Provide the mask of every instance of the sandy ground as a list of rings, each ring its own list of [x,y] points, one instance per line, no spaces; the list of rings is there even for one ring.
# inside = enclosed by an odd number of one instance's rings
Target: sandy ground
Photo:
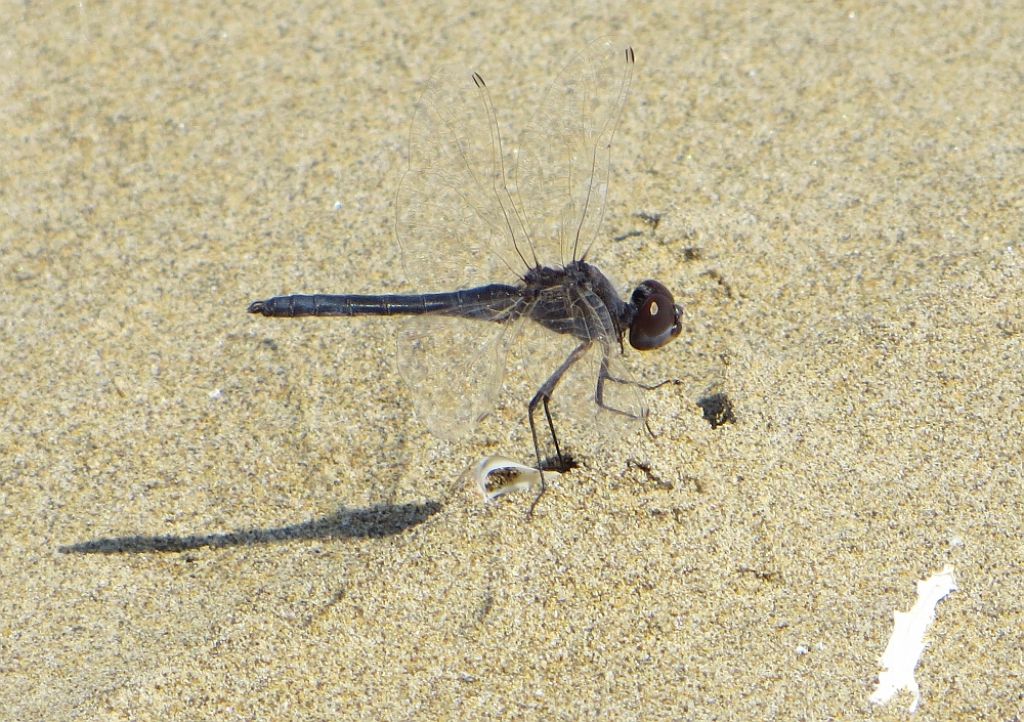
[[[916,581],[950,564],[960,588],[940,604],[917,675],[923,697],[917,719],[1020,719],[1024,701],[1024,528],[1021,378],[1024,365],[1024,14],[977,4],[879,9],[873,3],[758,6],[699,2],[657,12],[631,2],[498,8],[495,3],[416,9],[299,2],[264,6],[86,3],[8,5],[0,71],[0,330],[0,717],[7,719],[906,719],[909,693],[880,708],[868,703],[896,611],[913,605]],[[394,201],[416,96],[432,69],[449,62],[484,74],[506,127],[521,127],[539,110],[545,84],[587,40],[614,33],[636,47],[637,71],[619,135],[599,262],[625,283],[660,277],[686,306],[684,337],[670,347],[625,361],[638,377],[686,381],[648,394],[654,438],[606,433],[564,420],[563,436],[582,466],[554,481],[531,519],[527,494],[485,507],[460,475],[480,455],[497,452],[530,461],[522,385],[515,384],[474,436],[452,443],[436,440],[417,419],[396,364],[392,320],[272,320],[245,314],[249,300],[296,291],[363,292],[406,289],[393,235]],[[735,418],[713,429],[696,402],[710,392],[726,395]]]

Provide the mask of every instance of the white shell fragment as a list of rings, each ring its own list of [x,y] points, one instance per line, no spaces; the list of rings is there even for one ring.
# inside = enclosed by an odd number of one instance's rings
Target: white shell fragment
[[[527,466],[498,455],[490,455],[479,460],[470,471],[478,489],[487,503],[512,492],[525,491],[539,486],[541,478],[539,469]]]
[[[924,634],[935,619],[935,609],[938,603],[951,592],[957,589],[952,567],[947,565],[942,571],[925,580],[917,582],[918,599],[909,612],[894,612],[894,629],[880,661],[884,669],[879,675],[877,688],[869,698],[872,703],[879,704],[887,703],[899,690],[908,690],[914,697],[909,709],[910,714],[915,712],[920,702],[920,691],[914,675],[914,670],[925,648]]]

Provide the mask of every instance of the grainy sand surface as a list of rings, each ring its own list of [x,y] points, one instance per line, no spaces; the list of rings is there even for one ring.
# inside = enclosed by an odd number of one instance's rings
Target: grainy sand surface
[[[1024,701],[1024,525],[1021,379],[1024,366],[1024,14],[1011,6],[693,3],[661,11],[626,2],[518,6],[448,4],[430,9],[298,2],[221,8],[210,3],[8,4],[0,45],[0,414],[0,717],[13,720],[126,719],[906,719],[909,693],[880,708],[868,702],[896,611],[913,605],[916,581],[950,564],[960,588],[940,604],[917,675],[923,701],[915,719],[1020,719]],[[687,309],[683,339],[626,363],[639,378],[685,380],[649,394],[655,438],[603,433],[565,420],[563,435],[582,466],[555,481],[530,520],[526,494],[486,507],[459,475],[484,453],[531,460],[522,387],[515,384],[475,435],[456,443],[437,441],[417,419],[396,364],[393,320],[266,319],[245,314],[248,301],[291,291],[406,291],[393,233],[394,200],[416,97],[434,68],[451,62],[485,75],[505,128],[521,128],[538,110],[545,86],[572,53],[602,35],[623,37],[637,49],[637,72],[619,132],[599,262],[624,283],[660,277]],[[709,391],[727,395],[735,419],[712,429],[696,402]],[[656,228],[636,214],[661,214]]]

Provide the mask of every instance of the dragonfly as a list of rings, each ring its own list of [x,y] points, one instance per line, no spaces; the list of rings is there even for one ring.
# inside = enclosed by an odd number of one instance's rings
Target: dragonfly
[[[611,169],[611,146],[630,88],[635,61],[634,50],[605,39],[589,46],[566,64],[548,90],[516,150],[507,152],[489,89],[480,74],[473,73],[465,87],[438,76],[428,82],[414,117],[410,139],[410,166],[399,184],[395,229],[407,277],[421,292],[401,294],[298,294],[253,301],[247,311],[269,317],[342,316],[406,316],[398,335],[399,369],[412,392],[418,414],[440,437],[455,438],[469,431],[496,404],[509,351],[525,344],[521,330],[527,321],[545,330],[544,338],[570,339],[569,351],[541,384],[527,404],[527,416],[541,485],[530,512],[545,491],[544,460],[537,421],[541,410],[555,451],[554,467],[562,471],[569,464],[555,429],[551,403],[559,384],[571,369],[584,367],[593,384],[588,403],[597,415],[642,422],[650,432],[642,392],[661,386],[636,383],[621,364],[626,344],[639,352],[661,348],[680,335],[682,310],[667,287],[656,279],[643,280],[626,299],[591,259],[600,238]]]

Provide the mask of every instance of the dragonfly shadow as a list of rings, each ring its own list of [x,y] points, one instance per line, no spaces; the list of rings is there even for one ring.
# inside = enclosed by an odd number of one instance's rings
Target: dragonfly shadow
[[[182,552],[206,547],[219,548],[316,539],[352,539],[381,538],[401,533],[424,522],[440,510],[441,504],[437,502],[427,502],[420,504],[389,505],[383,504],[361,509],[343,509],[333,514],[302,523],[278,527],[242,529],[223,533],[210,534],[107,537],[59,547],[58,552],[70,554],[106,554]]]

